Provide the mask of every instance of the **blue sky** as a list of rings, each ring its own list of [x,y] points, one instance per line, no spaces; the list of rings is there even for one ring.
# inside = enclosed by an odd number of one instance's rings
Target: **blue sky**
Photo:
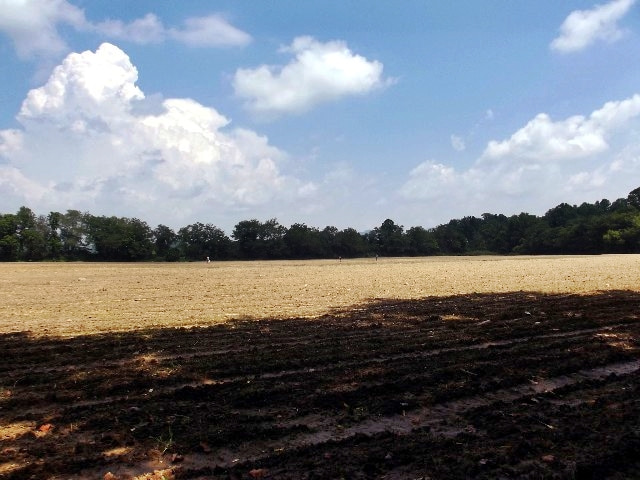
[[[400,225],[432,227],[454,218],[485,213],[543,213],[560,202],[580,203],[619,198],[640,185],[640,6],[635,0],[591,1],[420,1],[386,2],[340,1],[312,2],[187,1],[0,0],[0,212],[11,213],[24,204],[41,214],[76,209],[96,214],[138,217],[154,227],[161,222],[176,229],[197,221],[215,224],[230,233],[238,220],[277,218],[285,227],[297,222],[321,228],[330,225],[368,230],[390,218]]]

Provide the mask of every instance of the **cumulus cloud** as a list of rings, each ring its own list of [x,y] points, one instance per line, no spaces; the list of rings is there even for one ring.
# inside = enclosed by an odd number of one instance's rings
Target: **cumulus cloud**
[[[269,116],[303,112],[319,104],[337,99],[344,96],[365,94],[388,85],[391,81],[382,77],[383,64],[375,60],[371,61],[360,55],[353,53],[343,41],[320,42],[311,37],[306,36],[296,38],[291,45],[281,50],[295,57],[285,66],[274,66],[262,65],[253,69],[240,69],[235,73],[233,84],[236,96],[246,100],[246,107],[257,114]]]
[[[586,157],[605,151],[609,146],[607,140],[610,134],[630,119],[640,115],[640,95],[637,94],[625,100],[608,102],[602,108],[591,113],[589,117],[577,115],[564,120],[555,122],[545,113],[541,113],[512,135],[509,139],[502,141],[490,141],[483,154],[482,159],[506,158],[534,160],[543,162],[553,160],[565,160]]]
[[[138,104],[149,101],[137,85],[137,71],[123,51],[110,44],[103,44],[94,52],[72,53],[56,68],[44,85],[29,92],[17,117],[22,128],[0,131],[0,194],[12,196],[22,195],[23,203],[36,209],[96,208],[100,211],[136,213],[143,218],[161,218],[180,222],[190,212],[205,211],[219,207],[246,208],[276,199],[287,201],[287,194],[295,200],[298,190],[307,193],[312,186],[282,174],[279,168],[288,156],[270,143],[266,137],[246,129],[229,129],[229,120],[214,109],[190,99],[163,99],[153,108],[137,108]]]
[[[56,56],[68,52],[69,48],[59,32],[60,26],[69,26],[77,31],[92,32],[109,38],[129,41],[138,44],[158,43],[173,39],[190,46],[205,47],[244,46],[251,41],[251,36],[231,25],[226,19],[219,15],[187,18],[181,28],[166,27],[155,14],[151,13],[127,23],[117,19],[111,19],[98,22],[93,22],[87,19],[83,10],[64,0],[0,0],[0,30],[11,38],[15,46],[17,54],[24,59],[36,57]]]
[[[446,208],[450,215],[478,214],[476,208],[492,212],[506,212],[510,207],[513,214],[523,210],[529,211],[542,198],[548,208],[562,201],[571,201],[572,194],[584,199],[585,193],[599,199],[608,188],[615,195],[632,189],[640,176],[640,147],[637,140],[640,136],[640,95],[636,94],[624,100],[608,102],[587,116],[578,115],[554,122],[546,113],[539,114],[504,141],[489,141],[482,155],[467,169],[458,169],[433,161],[424,162],[413,169],[400,190],[400,196],[408,201],[428,202],[432,209]]]
[[[627,14],[636,0],[615,0],[603,5],[598,5],[589,10],[577,10],[570,13],[560,27],[560,35],[552,41],[550,45],[551,49],[564,54],[581,50],[598,41],[614,42],[623,36],[623,31],[618,25],[618,21]]]

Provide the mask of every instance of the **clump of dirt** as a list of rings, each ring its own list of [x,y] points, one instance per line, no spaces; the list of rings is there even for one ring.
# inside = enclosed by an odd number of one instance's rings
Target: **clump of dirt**
[[[0,479],[105,479],[304,478],[409,478],[636,478],[640,476],[640,324],[639,320],[640,292],[610,291],[586,295],[527,292],[443,296],[414,300],[376,300],[314,318],[239,320],[204,328],[159,328],[61,338],[15,333],[0,334],[0,347],[5,361],[0,364]]]

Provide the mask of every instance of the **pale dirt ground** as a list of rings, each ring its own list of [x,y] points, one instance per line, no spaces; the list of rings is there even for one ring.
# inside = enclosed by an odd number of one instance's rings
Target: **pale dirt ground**
[[[303,261],[184,263],[177,264],[50,263],[0,263],[0,333],[29,331],[34,335],[68,335],[155,327],[209,325],[235,318],[313,317],[347,307],[355,307],[372,299],[410,299],[461,294],[517,291],[590,293],[605,290],[640,290],[640,255],[605,255],[599,256],[543,257],[451,257],[397,258]]]

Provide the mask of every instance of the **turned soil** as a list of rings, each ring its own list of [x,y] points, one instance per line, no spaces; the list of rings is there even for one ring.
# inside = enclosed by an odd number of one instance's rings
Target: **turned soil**
[[[0,264],[0,478],[15,479],[273,479],[608,478],[640,478],[640,256],[600,256],[596,257],[388,259],[351,261],[228,263],[173,265],[74,264]]]

